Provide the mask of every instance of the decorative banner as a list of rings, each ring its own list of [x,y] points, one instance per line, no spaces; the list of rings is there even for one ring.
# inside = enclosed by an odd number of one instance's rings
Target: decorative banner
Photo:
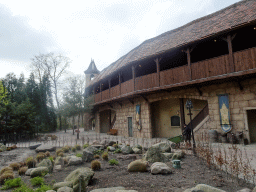
[[[231,129],[231,124],[229,108],[229,103],[228,94],[224,94],[222,95],[218,95],[219,103],[219,107],[220,121],[221,127],[224,132],[229,132]]]
[[[140,130],[141,130],[141,118],[140,120],[141,106],[140,105],[136,105],[136,119],[135,117],[136,121],[137,129]]]

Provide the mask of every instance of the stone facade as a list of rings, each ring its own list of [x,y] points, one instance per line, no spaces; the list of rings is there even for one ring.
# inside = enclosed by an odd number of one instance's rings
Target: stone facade
[[[193,88],[182,89],[178,91],[157,93],[154,93],[146,96],[147,101],[141,97],[133,99],[133,104],[129,100],[119,101],[119,103],[113,101],[112,106],[114,107],[111,109],[116,111],[116,118],[115,129],[118,129],[118,135],[128,136],[128,127],[127,118],[132,116],[133,122],[133,137],[139,137],[152,138],[152,129],[154,129],[151,124],[151,118],[150,103],[165,99],[178,98],[184,98],[185,100],[189,98],[193,99],[204,100],[208,101],[209,111],[209,119],[195,134],[199,133],[204,130],[214,129],[221,133],[222,132],[220,122],[218,99],[218,94],[228,94],[229,96],[230,115],[231,115],[232,132],[242,131],[249,140],[249,134],[248,127],[246,124],[247,121],[246,110],[251,109],[256,109],[256,78],[244,80],[240,83],[243,89],[241,90],[237,82],[226,82],[200,87],[202,94],[200,95],[197,89]],[[137,130],[135,122],[136,108],[137,103],[141,105],[141,113],[142,127],[141,131]],[[96,130],[99,131],[99,113],[96,113]],[[100,110],[109,109],[107,106],[100,106]]]

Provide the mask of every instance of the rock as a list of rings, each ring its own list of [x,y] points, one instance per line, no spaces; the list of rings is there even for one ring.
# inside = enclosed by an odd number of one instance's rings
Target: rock
[[[170,161],[165,157],[167,156],[163,155],[159,147],[153,146],[151,146],[145,154],[146,155],[142,158],[145,160],[153,163],[156,162],[165,162]]]
[[[146,172],[147,170],[147,162],[142,160],[136,160],[132,162],[128,165],[128,172]]]
[[[45,192],[57,192],[54,190],[48,190]]]
[[[60,188],[56,191],[59,192],[73,192],[73,189],[69,187],[65,186]]]
[[[121,149],[122,153],[125,154],[129,154],[133,153],[133,151],[131,147],[129,146],[123,146]]]
[[[36,166],[39,167],[47,167],[49,172],[52,172],[53,170],[53,165],[50,159],[44,159]]]
[[[190,189],[187,189],[183,192],[227,192],[225,191],[220,189],[204,184],[199,184],[195,187]]]
[[[172,159],[173,155],[173,153],[162,153],[168,160],[171,159]]]
[[[133,190],[118,190],[115,192],[137,192],[139,191]]]
[[[93,147],[97,148],[97,150],[104,150],[105,148],[105,146],[103,145],[90,145]]]
[[[195,187],[193,188],[187,189],[183,192],[205,192],[199,189],[196,189]]]
[[[74,165],[78,165],[82,163],[82,158],[81,157],[71,156],[71,157],[68,162],[68,166]]]
[[[30,149],[32,150],[35,149],[41,145],[41,143],[37,143],[39,144],[30,145],[29,148]]]
[[[100,144],[101,145],[105,146],[105,148],[109,146],[111,146],[116,143],[115,141],[111,141],[107,139],[105,139],[101,141]]]
[[[33,177],[42,176],[47,174],[48,172],[48,168],[46,167],[39,167],[35,168],[31,171],[30,176]]]
[[[98,150],[96,147],[90,146],[85,149],[83,150],[86,150],[94,154],[94,152]]]
[[[37,147],[35,151],[38,152],[43,152],[50,151],[48,152],[52,151],[56,151],[56,147],[54,147],[50,145],[39,145],[41,146]]]
[[[123,155],[117,156],[117,159],[126,160],[136,160],[137,159],[136,155],[132,154],[128,154],[130,155]]]
[[[58,156],[55,161],[55,165],[59,165],[64,166],[64,161],[63,157]]]
[[[142,150],[138,148],[134,147],[136,148],[133,148],[133,152],[136,154],[142,154]]]
[[[62,169],[62,165],[55,165],[54,168],[55,171],[60,171]]]
[[[138,145],[136,145],[132,148],[137,148],[142,150],[142,146],[137,144]]]
[[[89,192],[116,192],[118,190],[125,190],[125,188],[120,186],[121,187],[115,187],[107,188],[103,188],[95,189]]]
[[[165,163],[160,162],[156,162],[152,164],[150,170],[151,168],[151,174],[171,174],[172,172],[171,168],[166,165]]]
[[[115,147],[109,146],[108,147],[109,151],[115,151],[117,149]]]
[[[25,172],[26,177],[27,176],[31,176],[30,175],[32,171],[33,170],[37,168],[31,168],[29,169]]]
[[[254,190],[253,188],[252,192],[256,192],[256,187],[254,187]]]
[[[172,160],[179,160],[184,157],[184,155],[182,151],[177,152],[173,153]]]
[[[90,161],[94,160],[94,153],[91,152],[86,149],[83,150],[82,160],[85,162],[92,162]]]
[[[247,188],[243,188],[245,189],[242,189],[236,192],[251,192],[251,189]]]
[[[167,152],[171,153],[169,152],[171,152],[171,148],[169,144],[165,142],[160,142],[162,143],[158,143],[151,146],[153,147],[160,148],[160,149],[162,153]]]
[[[97,140],[94,140],[92,144],[93,145],[99,145],[101,143]]]
[[[73,182],[69,182],[71,181],[67,182],[59,182],[54,184],[53,186],[53,190],[55,190],[55,191],[62,187],[66,187],[64,186],[72,188],[73,186]]]
[[[86,188],[89,182],[92,178],[94,175],[94,171],[92,171],[92,169],[86,167],[84,168],[79,168],[73,171],[66,177],[64,181],[67,182],[72,182],[73,184],[73,188],[74,192],[77,192],[79,188],[79,178],[81,178],[81,192],[86,192]]]
[[[3,143],[0,143],[0,147],[1,151],[6,151],[7,148],[6,147]]]

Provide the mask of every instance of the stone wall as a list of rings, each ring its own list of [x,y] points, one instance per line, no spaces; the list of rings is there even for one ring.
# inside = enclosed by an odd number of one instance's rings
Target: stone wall
[[[237,82],[228,82],[200,87],[202,94],[201,96],[196,88],[189,88],[171,92],[154,93],[147,96],[148,102],[142,98],[137,98],[133,99],[133,104],[128,100],[120,101],[121,105],[115,102],[112,103],[113,108],[116,112],[116,120],[115,129],[118,129],[118,135],[128,136],[128,127],[127,118],[132,116],[133,120],[133,133],[134,137],[141,137],[150,138],[152,137],[151,122],[151,118],[150,103],[161,100],[175,98],[184,98],[186,103],[187,98],[203,100],[207,100],[209,108],[209,120],[196,132],[199,133],[210,129],[214,129],[221,133],[222,132],[220,124],[219,110],[218,99],[218,94],[229,94],[229,102],[231,119],[232,129],[233,132],[239,131],[243,131],[249,140],[249,135],[248,128],[246,124],[247,121],[246,110],[256,108],[256,99],[255,95],[256,91],[256,79],[248,79],[241,82],[242,90],[240,88]],[[141,110],[142,130],[138,131],[135,123],[136,107],[137,103],[141,105]],[[105,106],[101,106],[99,110],[104,110],[104,108],[109,108]],[[96,128],[100,124],[96,123]],[[100,119],[97,117],[96,122]]]

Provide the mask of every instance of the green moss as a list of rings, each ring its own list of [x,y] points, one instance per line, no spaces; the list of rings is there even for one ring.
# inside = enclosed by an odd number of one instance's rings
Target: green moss
[[[2,190],[6,190],[12,188],[20,187],[23,183],[21,179],[22,178],[17,178],[13,179],[5,181],[4,186],[0,189]]]
[[[30,180],[30,181],[33,186],[43,185],[44,183],[44,178],[38,176],[33,178]]]
[[[120,163],[115,159],[111,159],[110,161],[109,159],[109,164],[112,165],[118,165]]]

